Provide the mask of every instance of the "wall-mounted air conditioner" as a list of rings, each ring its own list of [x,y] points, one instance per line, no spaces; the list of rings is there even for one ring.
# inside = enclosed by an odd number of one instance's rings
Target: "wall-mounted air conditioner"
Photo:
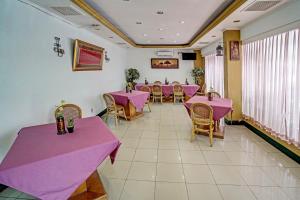
[[[173,57],[174,54],[173,51],[167,50],[159,50],[161,51],[156,51],[157,56],[162,57]]]

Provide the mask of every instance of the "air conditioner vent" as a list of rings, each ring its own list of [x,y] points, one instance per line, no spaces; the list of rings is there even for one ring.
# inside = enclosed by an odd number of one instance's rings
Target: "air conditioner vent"
[[[70,7],[51,7],[52,9],[61,14],[65,16],[71,16],[80,15],[82,14]]]
[[[115,44],[122,45],[126,45],[126,43],[122,42],[118,42]]]
[[[198,42],[199,45],[204,45],[209,44],[209,42]]]
[[[273,7],[281,2],[280,0],[276,1],[256,1],[247,7],[244,11],[265,11]]]

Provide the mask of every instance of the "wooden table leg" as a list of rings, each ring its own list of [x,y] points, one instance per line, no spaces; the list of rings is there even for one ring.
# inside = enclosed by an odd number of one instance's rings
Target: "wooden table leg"
[[[214,128],[213,137],[217,138],[224,139],[224,134],[225,130],[224,132],[224,127],[221,127],[220,125],[220,121],[218,120],[219,121],[214,121]]]
[[[108,200],[108,199],[107,195],[103,186],[99,175],[96,169],[90,176],[89,176],[87,180],[78,187],[69,198],[69,200]]]
[[[125,114],[128,120],[132,120],[137,118],[143,115],[143,112],[138,112],[135,107],[130,101],[125,107],[124,105],[125,113]]]

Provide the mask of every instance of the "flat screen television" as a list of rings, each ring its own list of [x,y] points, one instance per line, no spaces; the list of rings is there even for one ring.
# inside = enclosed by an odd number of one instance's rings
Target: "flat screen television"
[[[196,60],[196,53],[182,53],[182,60]]]

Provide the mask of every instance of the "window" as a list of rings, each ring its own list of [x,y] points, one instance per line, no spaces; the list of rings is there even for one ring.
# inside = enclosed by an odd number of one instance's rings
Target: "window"
[[[246,44],[242,45],[243,53],[242,73],[243,83],[243,93],[242,100],[243,114],[247,117],[253,120],[272,134],[298,146],[300,143],[300,82],[300,52],[299,29],[295,29],[290,31]]]
[[[205,80],[207,89],[210,89],[211,87],[223,97],[224,97],[224,60],[223,56],[216,56],[216,54],[210,54],[212,55],[205,56]]]

